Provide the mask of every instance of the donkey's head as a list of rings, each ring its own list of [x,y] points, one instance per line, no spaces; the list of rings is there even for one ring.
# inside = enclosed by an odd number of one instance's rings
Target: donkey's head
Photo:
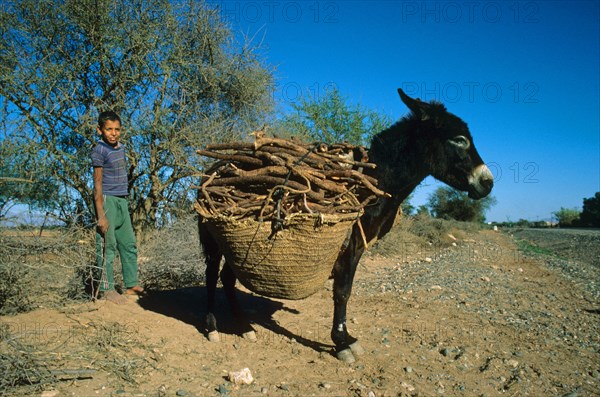
[[[413,130],[416,135],[415,139],[421,143],[429,168],[428,173],[443,182],[456,189],[468,192],[469,197],[475,199],[481,199],[489,194],[493,186],[493,176],[477,152],[473,140],[466,123],[458,117],[448,112],[442,103],[434,102],[428,103],[408,97],[402,90],[398,89],[401,99],[412,112],[408,119],[412,122]]]

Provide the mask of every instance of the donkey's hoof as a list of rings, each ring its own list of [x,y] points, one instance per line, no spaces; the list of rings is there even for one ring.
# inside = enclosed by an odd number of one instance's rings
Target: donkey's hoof
[[[242,334],[243,338],[250,342],[257,342],[257,337],[255,331],[249,331]]]
[[[355,356],[359,356],[363,355],[365,351],[359,343],[358,341],[355,342],[349,345],[349,347],[351,351]]]
[[[218,331],[210,331],[207,336],[208,336],[208,340],[211,342],[215,342],[216,343],[220,342],[220,336]]]
[[[356,360],[350,348],[348,348],[337,352],[336,357],[340,360],[346,363],[351,364],[349,363],[354,363]]]

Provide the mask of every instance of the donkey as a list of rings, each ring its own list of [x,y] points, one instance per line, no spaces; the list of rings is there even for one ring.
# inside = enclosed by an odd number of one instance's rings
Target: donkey
[[[346,323],[347,307],[357,266],[367,244],[384,236],[392,227],[401,204],[425,177],[430,175],[456,189],[468,192],[468,196],[473,199],[485,198],[493,188],[493,176],[478,154],[466,123],[458,117],[448,112],[443,104],[433,101],[429,103],[411,98],[398,88],[399,96],[411,112],[389,128],[374,136],[368,153],[369,161],[377,165],[376,169],[365,169],[364,173],[376,178],[379,182],[378,187],[391,195],[366,208],[360,219],[360,224],[356,223],[341,249],[332,271],[334,310],[331,338],[335,346],[336,357],[346,362],[352,362],[363,352],[357,340],[349,334]],[[206,260],[207,309],[206,326],[210,340],[219,340],[215,314],[215,294],[222,255],[214,238],[200,221],[199,234]],[[244,316],[235,296],[236,277],[226,262],[220,273],[222,284],[233,313],[240,322],[244,336],[251,340],[256,340],[255,332]]]

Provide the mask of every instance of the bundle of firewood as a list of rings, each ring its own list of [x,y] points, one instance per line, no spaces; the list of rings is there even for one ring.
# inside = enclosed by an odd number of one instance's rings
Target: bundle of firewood
[[[205,149],[196,151],[200,155],[218,160],[204,173],[195,209],[205,217],[220,215],[242,217],[254,217],[258,219],[283,219],[286,215],[296,213],[315,213],[334,214],[358,212],[377,197],[387,195],[377,187],[377,180],[362,173],[363,169],[376,167],[368,161],[365,148],[344,143],[327,145],[322,143],[307,144],[294,140],[258,136],[254,142],[238,142],[207,145]]]

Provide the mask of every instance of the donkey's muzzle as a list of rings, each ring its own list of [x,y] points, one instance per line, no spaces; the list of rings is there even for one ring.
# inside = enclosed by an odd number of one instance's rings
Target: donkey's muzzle
[[[480,199],[486,197],[491,191],[493,187],[494,181],[493,175],[489,169],[485,164],[481,164],[473,170],[472,174],[469,178],[469,189],[468,196],[473,199]]]

